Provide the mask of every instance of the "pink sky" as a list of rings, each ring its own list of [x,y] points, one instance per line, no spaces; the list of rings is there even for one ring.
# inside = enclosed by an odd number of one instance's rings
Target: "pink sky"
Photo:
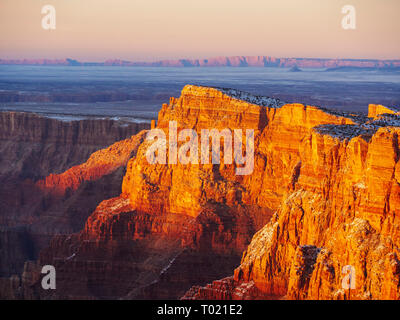
[[[204,58],[218,56],[253,55],[265,55],[282,57],[361,58],[400,59],[400,0],[248,0],[244,1],[228,0],[35,0],[0,0],[0,58],[73,58],[86,61],[101,61],[112,58],[147,61],[175,58]],[[41,7],[47,3],[56,7],[57,19],[56,31],[44,31],[41,26]],[[354,5],[357,15],[357,30],[344,30],[341,26],[342,17],[341,8],[346,4]]]

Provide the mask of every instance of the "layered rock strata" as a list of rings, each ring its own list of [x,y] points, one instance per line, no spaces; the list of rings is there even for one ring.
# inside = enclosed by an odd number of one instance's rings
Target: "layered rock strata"
[[[327,125],[357,127],[365,122],[366,118],[351,114],[337,113],[322,108],[297,104],[286,104],[276,99],[254,96],[230,89],[186,86],[179,98],[171,98],[170,103],[162,106],[156,126],[169,136],[170,122],[176,122],[177,130],[191,128],[200,135],[202,129],[254,130],[254,169],[252,174],[243,176],[235,175],[236,164],[150,164],[145,155],[151,142],[145,141],[139,146],[136,156],[129,161],[119,197],[102,202],[88,220],[84,229],[80,233],[70,236],[60,236],[53,239],[51,246],[42,252],[38,264],[56,264],[60,270],[61,288],[54,296],[111,298],[123,296],[127,298],[179,298],[193,284],[204,284],[220,276],[229,274],[228,270],[239,263],[241,254],[247,247],[254,233],[264,226],[279,207],[287,192],[288,185],[295,186],[301,171],[301,144],[313,131],[316,126]],[[74,283],[74,290],[68,283]]]
[[[370,114],[377,120],[371,120],[361,125],[321,125],[313,128],[299,145],[299,166],[286,190],[280,206],[268,224],[255,234],[228,286],[221,287],[220,282],[212,283],[203,288],[193,288],[185,295],[184,299],[218,299],[222,296],[231,299],[246,299],[253,296],[245,291],[241,296],[234,295],[235,289],[249,286],[250,294],[256,290],[256,296],[271,296],[288,299],[400,299],[399,227],[400,185],[398,178],[400,118],[387,108],[371,106]]]
[[[37,258],[39,249],[47,245],[53,234],[75,232],[82,229],[87,218],[101,200],[118,195],[127,163],[143,138],[133,137],[120,142],[150,125],[116,121],[108,119],[91,119],[80,121],[60,121],[30,113],[0,112],[0,262],[0,275],[5,276],[21,272],[25,260]],[[115,141],[121,141],[110,147]],[[61,173],[69,168],[67,172]]]
[[[203,129],[254,130],[254,170],[248,175],[235,175],[238,164],[171,163],[170,146],[166,144],[167,164],[150,164],[146,156],[151,141],[146,140],[138,144],[128,163],[120,194],[100,203],[87,221],[82,231],[74,234],[54,236],[49,247],[41,251],[39,260],[26,264],[23,275],[1,283],[10,298],[17,296],[12,288],[20,285],[19,298],[117,298],[254,299],[398,299],[399,273],[398,254],[399,230],[397,212],[399,208],[399,144],[397,139],[400,128],[398,116],[380,107],[371,107],[370,118],[352,114],[334,112],[319,107],[285,103],[276,99],[255,96],[230,89],[189,86],[184,87],[180,98],[172,98],[160,111],[156,128],[164,131],[167,138],[172,134],[170,123],[176,124],[176,130],[192,129],[200,136]],[[44,179],[37,185],[51,193],[63,194],[67,189],[75,190],[81,181],[73,176],[95,177],[97,171],[83,166]],[[47,263],[57,268],[57,291],[43,291],[40,286],[40,267]],[[88,162],[101,167],[111,149],[90,158]],[[355,289],[348,289],[343,281],[348,270],[355,280]],[[227,151],[221,141],[221,159]],[[110,165],[118,160],[109,158]]]

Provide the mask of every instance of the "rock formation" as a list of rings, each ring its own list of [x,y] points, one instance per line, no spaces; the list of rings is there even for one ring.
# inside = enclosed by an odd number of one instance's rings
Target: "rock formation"
[[[400,113],[400,109],[396,107],[388,107],[380,105],[370,104],[368,110],[368,117],[373,118],[379,117],[381,115],[394,114],[398,114]]]
[[[36,184],[50,194],[65,195],[66,190],[79,190],[80,181],[94,179],[129,159],[120,194],[102,201],[87,220],[81,232],[55,236],[48,247],[42,250],[38,260],[26,264],[23,275],[0,281],[8,298],[128,298],[244,299],[395,299],[399,297],[400,266],[397,258],[400,238],[398,215],[400,196],[399,145],[400,119],[386,108],[371,106],[370,118],[354,114],[335,112],[319,107],[285,103],[276,99],[255,96],[231,89],[200,87],[187,85],[179,98],[173,98],[160,109],[157,126],[169,136],[170,121],[176,122],[178,130],[189,128],[199,133],[204,129],[254,129],[254,172],[249,175],[235,175],[236,164],[150,164],[145,156],[151,141],[137,142],[133,137],[128,144],[135,150],[132,154],[124,151],[127,140],[92,155],[86,163],[60,174],[49,176]],[[40,286],[40,267],[46,264],[55,265],[57,272],[57,291],[43,291]],[[356,289],[346,289],[344,270],[355,270]],[[13,288],[18,285],[22,288],[17,296]]]
[[[184,299],[205,299],[225,297],[235,299],[245,299],[266,296],[290,299],[400,299],[399,229],[400,187],[397,172],[399,168],[399,144],[398,139],[400,119],[391,115],[390,109],[371,105],[370,114],[378,119],[359,125],[321,125],[312,129],[299,145],[299,167],[287,189],[280,206],[269,223],[256,233],[242,258],[240,266],[235,269],[233,278],[224,279],[199,288],[193,288],[185,295]],[[250,288],[240,295],[234,294],[237,288]],[[354,283],[353,289],[347,281],[350,270]],[[383,115],[378,112],[390,113]]]
[[[24,261],[36,258],[40,249],[48,244],[51,237],[58,233],[67,233],[76,232],[82,229],[87,218],[101,200],[119,194],[126,164],[142,139],[138,136],[120,142],[150,125],[114,121],[109,119],[91,119],[80,121],[60,121],[30,113],[0,112],[0,119],[0,277],[22,272]],[[106,150],[96,151],[107,146]],[[60,174],[71,167],[66,173]],[[116,141],[120,141],[109,148]]]

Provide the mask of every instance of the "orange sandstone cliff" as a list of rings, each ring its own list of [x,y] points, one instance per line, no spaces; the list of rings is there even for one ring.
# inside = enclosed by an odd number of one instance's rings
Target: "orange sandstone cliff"
[[[24,288],[20,296],[30,298],[166,298],[205,299],[265,299],[276,298],[303,299],[363,299],[398,298],[400,266],[397,259],[400,231],[398,225],[400,178],[398,133],[400,120],[382,108],[374,108],[372,118],[335,112],[318,107],[284,103],[276,99],[253,96],[236,90],[193,86],[184,87],[180,98],[172,98],[160,111],[157,126],[168,134],[169,121],[176,121],[178,129],[191,128],[199,132],[203,129],[254,129],[254,171],[248,176],[235,175],[236,164],[148,164],[145,154],[150,142],[143,140],[128,163],[120,196],[101,202],[78,234],[56,236],[35,263],[26,263],[23,275],[5,284],[11,288],[18,285]],[[90,177],[98,171],[87,171],[83,165],[56,176],[50,176],[37,185],[51,191],[73,189],[80,183],[80,174]],[[40,287],[39,266],[52,263],[57,269],[57,290],[45,293]],[[356,289],[343,290],[343,266],[354,267],[356,278]],[[101,166],[108,152],[90,158]]]
[[[399,224],[400,197],[399,164],[399,143],[398,139],[400,119],[383,107],[377,108],[373,107],[372,113],[378,120],[368,121],[361,125],[321,125],[313,128],[298,146],[299,154],[299,168],[288,185],[280,206],[269,223],[256,233],[244,254],[240,266],[234,270],[234,276],[211,283],[205,287],[194,287],[185,294],[184,299],[253,299],[267,297],[294,299],[400,299]],[[354,288],[347,283],[346,273],[351,268],[354,281]]]

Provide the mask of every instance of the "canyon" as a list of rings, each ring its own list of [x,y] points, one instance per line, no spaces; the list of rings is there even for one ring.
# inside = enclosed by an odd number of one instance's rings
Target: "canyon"
[[[19,185],[1,189],[2,208],[1,225],[16,230],[4,236],[0,244],[8,244],[3,254],[19,266],[4,265],[0,280],[0,297],[10,299],[352,299],[398,299],[400,295],[399,227],[400,187],[399,114],[396,108],[370,104],[368,116],[329,110],[321,107],[285,102],[278,99],[256,96],[232,89],[186,85],[179,96],[163,105],[153,126],[169,134],[171,120],[176,122],[178,130],[191,129],[199,134],[202,129],[254,130],[254,171],[248,175],[236,175],[237,163],[149,164],[145,154],[152,141],[145,140],[146,127],[127,129],[107,121],[99,129],[90,129],[90,122],[77,124],[83,133],[69,137],[70,126],[40,123],[31,128],[13,119],[27,115],[3,113],[2,131],[3,150],[0,168],[4,177],[18,176]],[[57,290],[42,290],[40,283],[42,265],[54,265],[57,271]],[[28,152],[26,157],[37,161],[21,162],[21,151],[35,144],[38,137],[46,136],[44,132],[32,133],[45,128],[57,141],[40,145],[36,153]],[[24,236],[24,229],[48,235],[33,255],[26,247],[32,242]],[[355,268],[356,290],[344,290],[342,268],[349,265]],[[16,141],[14,133],[17,127],[22,134]],[[39,203],[40,210],[32,211],[33,203]],[[70,141],[82,141],[76,146]],[[67,133],[58,137],[57,132]]]

